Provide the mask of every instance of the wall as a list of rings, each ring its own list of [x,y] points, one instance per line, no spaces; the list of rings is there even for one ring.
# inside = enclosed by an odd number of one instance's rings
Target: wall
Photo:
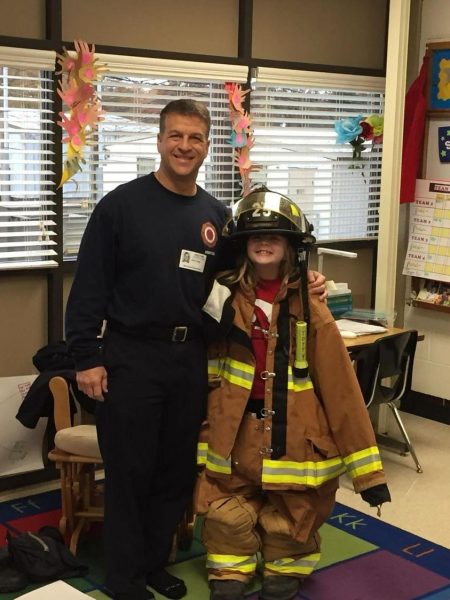
[[[238,49],[238,0],[172,0],[165,2],[150,0],[126,0],[126,10],[123,0],[110,0],[106,3],[101,0],[64,0],[62,6],[62,36],[64,40],[85,39],[100,45],[158,49],[162,51],[236,57]]]
[[[384,62],[385,48],[382,35],[387,21],[387,3],[382,0],[350,0],[335,2],[328,0],[254,0],[254,11],[253,56],[274,61],[294,61],[320,65],[332,64],[348,67],[382,68]],[[369,16],[371,26],[367,26]]]
[[[425,335],[424,341],[418,344],[413,377],[413,390],[450,400],[450,354],[449,350],[450,315],[407,306],[405,313],[405,326],[417,329]],[[446,0],[424,0],[422,7],[421,32],[419,49],[417,59],[420,68],[427,42],[450,41],[450,3]],[[450,165],[447,178],[450,180]]]
[[[35,271],[26,277],[10,274],[2,275],[0,282],[0,321],[1,343],[0,377],[7,376],[26,375],[35,372],[31,359],[37,349],[46,344],[47,324],[47,285],[46,276]]]

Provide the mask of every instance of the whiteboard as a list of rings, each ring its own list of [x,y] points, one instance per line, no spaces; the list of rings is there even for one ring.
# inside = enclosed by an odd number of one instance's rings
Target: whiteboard
[[[2,477],[36,470],[44,468],[42,453],[43,441],[47,419],[40,419],[35,429],[25,428],[15,417],[22,402],[30,386],[37,376],[36,374],[22,376],[10,377],[0,377],[0,476]]]

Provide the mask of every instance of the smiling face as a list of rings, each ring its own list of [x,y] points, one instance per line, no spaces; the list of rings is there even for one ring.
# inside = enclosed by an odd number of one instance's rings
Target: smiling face
[[[200,118],[194,115],[183,115],[175,113],[168,113],[165,118],[163,130],[158,134],[157,145],[161,158],[160,166],[157,172],[157,178],[166,188],[177,193],[191,195],[195,194],[197,174],[208,152],[209,146],[208,136],[206,123]]]
[[[287,240],[284,236],[275,234],[253,234],[248,238],[247,245],[247,254],[249,259],[253,264],[258,277],[265,279],[274,279],[278,277],[280,272],[280,264],[286,256],[287,250]]]

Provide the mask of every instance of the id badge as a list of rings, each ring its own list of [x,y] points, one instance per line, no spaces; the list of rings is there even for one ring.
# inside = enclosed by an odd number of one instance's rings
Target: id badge
[[[206,255],[191,251],[183,249],[182,248],[179,263],[179,267],[182,268],[199,272],[203,272],[205,267],[206,259]]]

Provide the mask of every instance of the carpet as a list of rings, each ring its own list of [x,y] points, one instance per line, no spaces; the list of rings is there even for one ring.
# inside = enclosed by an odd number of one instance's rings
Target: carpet
[[[450,550],[385,523],[381,520],[336,503],[333,513],[321,529],[323,541],[321,561],[316,571],[302,586],[296,600],[450,600]],[[57,526],[60,514],[60,491],[51,491],[0,503],[0,546],[4,546],[7,529],[13,532],[31,531],[35,532],[43,525]],[[78,557],[90,567],[88,576],[66,580],[69,584],[96,600],[107,600],[102,590],[103,575],[101,533],[100,528],[94,528],[80,541]],[[171,572],[185,580],[189,591],[186,600],[208,600],[209,595],[204,566],[204,551],[196,530],[190,551],[179,551],[176,563],[168,567]],[[259,584],[258,579],[248,590],[245,600],[257,600]],[[34,585],[16,594],[0,594],[0,600],[11,600],[39,586]],[[155,594],[157,600],[164,600],[163,596]]]

